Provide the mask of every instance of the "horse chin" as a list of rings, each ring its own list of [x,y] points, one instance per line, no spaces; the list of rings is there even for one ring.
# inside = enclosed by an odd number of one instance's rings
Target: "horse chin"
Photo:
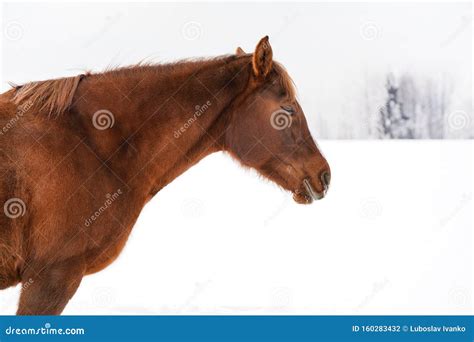
[[[293,191],[293,198],[296,203],[301,204],[311,204],[313,201],[313,199],[308,195],[304,192],[299,191],[295,191],[294,193]]]

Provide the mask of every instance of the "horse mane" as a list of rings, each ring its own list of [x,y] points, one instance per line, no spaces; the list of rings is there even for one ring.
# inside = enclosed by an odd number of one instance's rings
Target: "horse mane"
[[[66,111],[71,106],[75,92],[81,79],[85,76],[83,75],[78,75],[76,76],[42,81],[30,82],[23,85],[13,85],[15,91],[12,100],[14,104],[19,105],[26,103],[30,103],[36,107],[41,111],[48,113],[48,116],[55,115],[57,116]]]
[[[58,116],[68,110],[72,105],[74,96],[80,81],[83,77],[94,74],[88,73],[71,77],[67,77],[42,81],[37,81],[31,82],[21,85],[16,85],[12,84],[13,90],[13,96],[12,101],[15,105],[19,106],[27,103],[31,106],[35,106],[40,112],[44,112],[51,116]],[[243,58],[227,55],[218,57],[203,59],[184,60],[168,64],[160,64],[156,65],[142,62],[132,66],[111,68],[100,74],[104,76],[112,74],[132,72],[137,71],[137,69],[147,69],[158,66],[163,66],[176,67],[187,63],[208,63],[218,60],[233,60]],[[274,60],[273,67],[278,77],[280,84],[286,91],[289,98],[296,99],[296,89],[293,81],[284,67],[279,63]]]

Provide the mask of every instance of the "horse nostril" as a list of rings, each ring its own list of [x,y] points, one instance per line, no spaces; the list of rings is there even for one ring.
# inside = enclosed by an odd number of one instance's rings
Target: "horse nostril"
[[[322,181],[324,185],[329,186],[330,182],[330,173],[326,171],[324,171],[321,175],[321,181]]]

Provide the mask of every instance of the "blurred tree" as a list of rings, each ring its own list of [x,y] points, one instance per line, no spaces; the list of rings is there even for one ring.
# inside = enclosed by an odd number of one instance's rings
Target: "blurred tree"
[[[383,139],[414,139],[414,120],[413,113],[407,113],[404,108],[404,104],[399,95],[399,86],[396,81],[394,76],[391,72],[387,77],[386,82],[386,87],[387,95],[385,103],[379,110],[379,136]]]

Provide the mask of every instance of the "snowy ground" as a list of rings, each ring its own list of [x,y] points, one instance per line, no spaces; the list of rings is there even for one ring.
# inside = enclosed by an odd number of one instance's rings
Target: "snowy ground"
[[[185,174],[160,193],[146,206],[123,253],[113,265],[98,274],[85,278],[78,292],[66,309],[65,314],[473,314],[472,297],[473,159],[474,141],[321,141],[320,145],[332,167],[332,185],[327,198],[310,206],[301,206],[292,202],[291,196],[239,167],[225,155],[217,154],[206,159]],[[0,314],[14,314],[19,291],[19,287],[0,292]]]

